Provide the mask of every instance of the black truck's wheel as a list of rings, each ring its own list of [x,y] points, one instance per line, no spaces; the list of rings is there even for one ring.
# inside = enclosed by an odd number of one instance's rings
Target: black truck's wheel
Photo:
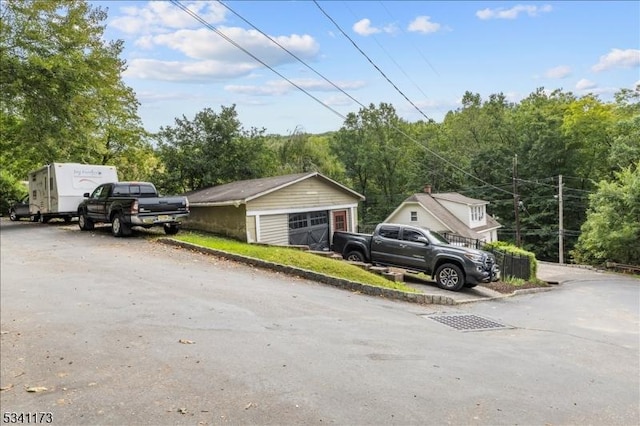
[[[19,220],[19,218],[13,209],[12,211],[11,209],[9,216],[9,217],[11,221],[15,221]]]
[[[89,218],[87,217],[85,213],[80,213],[79,215],[78,222],[79,228],[84,231],[86,231],[94,229],[94,225],[93,221]]]
[[[112,234],[117,237],[122,237],[127,236],[131,234],[131,229],[129,225],[125,223],[122,214],[116,214],[112,219]]]
[[[464,285],[464,275],[460,268],[453,264],[448,263],[440,266],[437,270],[435,276],[437,284],[440,288],[453,291],[457,291],[461,289]]]
[[[364,256],[361,252],[357,251],[352,251],[347,253],[344,257],[346,260],[354,262],[364,262],[365,260]]]
[[[174,235],[178,233],[180,229],[180,226],[177,224],[165,224],[163,225],[164,229],[164,232],[168,235]]]

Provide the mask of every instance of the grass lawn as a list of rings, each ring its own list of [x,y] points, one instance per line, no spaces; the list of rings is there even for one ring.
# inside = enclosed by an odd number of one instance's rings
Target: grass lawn
[[[209,248],[239,255],[250,257],[278,264],[299,268],[334,277],[374,286],[386,288],[417,294],[416,290],[402,283],[393,282],[376,274],[366,271],[359,267],[338,259],[327,258],[300,250],[291,248],[250,244],[201,233],[186,231],[171,237],[177,240],[190,243]]]

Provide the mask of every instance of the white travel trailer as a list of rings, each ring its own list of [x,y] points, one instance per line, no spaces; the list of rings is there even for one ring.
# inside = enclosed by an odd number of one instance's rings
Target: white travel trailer
[[[100,184],[118,181],[117,170],[114,166],[80,164],[76,163],[52,163],[29,173],[28,179],[29,187],[29,211],[33,221],[47,222],[53,218],[61,218],[68,221],[77,216],[77,207],[84,198],[83,195],[87,192],[91,193]]]

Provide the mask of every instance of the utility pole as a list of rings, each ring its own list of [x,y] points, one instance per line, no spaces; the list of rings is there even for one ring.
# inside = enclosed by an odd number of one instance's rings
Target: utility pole
[[[559,175],[559,196],[558,194],[559,200],[559,264],[564,264],[564,258],[563,237],[564,230],[563,223],[563,179],[562,175]]]
[[[519,196],[517,190],[517,154],[515,154],[513,161],[513,184],[514,206],[515,228],[515,243],[517,247],[521,246],[520,226],[519,217]]]

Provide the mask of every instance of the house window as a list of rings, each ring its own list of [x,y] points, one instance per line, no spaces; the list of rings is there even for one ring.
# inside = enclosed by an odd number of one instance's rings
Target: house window
[[[412,211],[410,212],[411,222],[417,222],[418,220],[417,215],[417,211]]]

